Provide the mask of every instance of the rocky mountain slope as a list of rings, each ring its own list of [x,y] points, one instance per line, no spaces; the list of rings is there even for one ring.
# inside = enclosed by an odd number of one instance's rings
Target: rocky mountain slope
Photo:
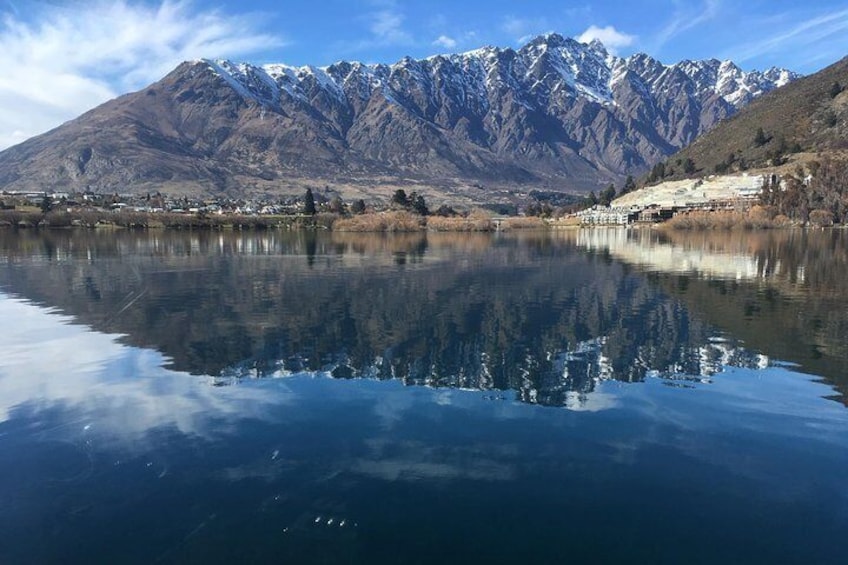
[[[792,72],[778,69],[746,73],[727,60],[687,61],[668,66],[642,53],[624,59],[609,54],[598,41],[587,45],[552,33],[539,37],[517,50],[488,47],[462,54],[434,56],[423,60],[404,59],[390,66],[340,62],[325,68],[243,64],[206,60],[184,63],[160,81],[139,92],[117,98],[56,129],[0,153],[0,186],[7,190],[93,190],[99,192],[161,191],[198,194],[297,193],[305,186],[329,184],[348,195],[373,196],[397,186],[420,186],[439,194],[481,200],[530,188],[584,192],[641,172],[692,141],[751,100],[796,78]]]

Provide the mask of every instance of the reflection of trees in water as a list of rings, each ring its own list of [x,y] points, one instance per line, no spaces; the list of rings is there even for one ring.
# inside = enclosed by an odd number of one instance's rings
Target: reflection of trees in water
[[[848,309],[846,302],[848,271],[848,230],[804,230],[661,232],[650,230],[633,231],[625,238],[612,234],[615,239],[606,248],[602,241],[595,241],[596,248],[614,249],[617,259],[652,271],[651,276],[656,285],[678,299],[705,321],[744,341],[746,345],[774,357],[800,364],[802,369],[827,378],[844,394],[848,391]],[[672,248],[678,251],[677,256],[702,256],[702,262],[693,261],[682,271],[674,264],[663,268],[641,259],[675,255],[667,251]],[[753,266],[744,277],[733,276],[732,268],[723,276],[709,269],[719,264],[734,265],[743,262]]]
[[[848,232],[840,229],[818,229],[798,230],[781,230],[710,232],[693,233],[668,231],[664,238],[668,245],[704,250],[730,257],[738,255],[754,258],[758,268],[758,278],[785,285],[781,289],[788,293],[794,285],[804,284],[804,293],[811,290],[829,293],[844,291],[846,277],[848,273]]]
[[[728,253],[746,253],[755,258],[758,268],[759,284],[747,284],[742,281],[711,281],[690,295],[698,300],[694,307],[704,311],[709,321],[720,324],[753,346],[800,363],[803,368],[832,379],[844,394],[848,389],[848,339],[848,308],[846,300],[848,288],[848,233],[845,229],[782,230],[750,234],[743,240],[736,236],[714,234],[708,242],[712,247]],[[731,309],[742,314],[734,316],[727,312]],[[687,241],[680,234],[674,242]],[[691,305],[691,297],[682,296]],[[723,314],[725,319],[719,320],[717,314]]]
[[[0,234],[6,268],[2,270],[2,287],[37,301],[61,308],[98,330],[126,334],[130,343],[155,348],[170,356],[176,369],[228,378],[261,377],[304,371],[326,371],[339,378],[363,377],[401,380],[407,384],[487,390],[515,390],[522,401],[554,405],[572,404],[606,378],[638,382],[651,374],[685,383],[685,377],[706,377],[727,365],[758,366],[763,360],[727,344],[710,343],[711,330],[678,301],[666,298],[646,277],[633,274],[604,254],[586,255],[553,237],[524,235],[519,238],[461,234],[387,236],[272,232],[267,234],[200,233],[106,234],[49,232],[45,234]]]

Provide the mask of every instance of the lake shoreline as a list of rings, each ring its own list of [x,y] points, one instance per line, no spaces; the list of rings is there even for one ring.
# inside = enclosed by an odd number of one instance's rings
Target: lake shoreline
[[[154,213],[143,212],[73,211],[66,212],[52,211],[48,213],[0,210],[0,229],[131,229],[202,230],[223,231],[306,230],[314,229],[344,232],[382,233],[423,232],[490,232],[516,230],[574,229],[624,227],[616,224],[582,224],[577,217],[546,218],[533,216],[494,217],[478,211],[456,216],[418,215],[407,211],[393,210],[346,215],[325,212],[312,215],[265,215]],[[695,212],[677,215],[663,222],[626,224],[631,228],[693,231],[782,229],[806,227],[842,229],[847,225],[819,225],[809,222],[802,224],[780,216],[770,217],[755,207],[747,212]]]

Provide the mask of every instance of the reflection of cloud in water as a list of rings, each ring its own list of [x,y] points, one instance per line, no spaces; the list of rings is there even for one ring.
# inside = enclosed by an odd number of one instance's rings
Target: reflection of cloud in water
[[[372,440],[367,442],[370,452],[368,457],[358,458],[351,462],[351,472],[389,481],[408,481],[466,479],[493,481],[512,481],[516,476],[515,465],[496,460],[495,456],[500,455],[504,461],[514,461],[517,450],[507,446],[463,447],[434,446],[414,441],[395,442],[386,440]]]
[[[256,479],[271,482],[278,479],[283,473],[292,471],[298,467],[301,463],[280,459],[275,459],[265,457],[240,465],[223,469],[220,476],[228,481],[235,482],[243,480]]]
[[[437,405],[444,406],[450,406],[452,403],[452,393],[448,391],[441,391],[435,395],[435,401]]]
[[[221,470],[220,477],[233,482],[249,479],[256,479],[268,482],[278,480],[286,473],[308,472],[317,481],[324,481],[336,478],[343,473],[351,473],[388,481],[407,481],[468,479],[490,481],[505,481],[514,479],[516,475],[515,466],[506,462],[515,458],[515,454],[498,447],[479,448],[459,446],[448,447],[413,441],[395,441],[376,439],[366,442],[369,452],[366,457],[342,458],[324,467],[315,467],[315,462],[306,460],[280,460],[274,461],[264,458]],[[504,461],[498,460],[499,454]]]
[[[72,324],[73,319],[0,294],[0,319],[14,321],[14,327],[0,334],[0,422],[10,420],[15,410],[39,412],[59,408],[79,413],[80,425],[101,434],[116,435],[125,440],[136,440],[154,428],[168,426],[187,434],[205,436],[211,431],[209,424],[214,418],[216,432],[222,431],[222,422],[261,416],[274,406],[290,399],[291,395],[279,386],[271,396],[260,387],[212,387],[202,379],[163,369],[166,358],[154,351],[125,346],[117,343],[117,336],[91,332],[86,327]]]
[[[397,423],[403,419],[405,413],[415,405],[415,398],[410,394],[395,394],[384,395],[375,406],[374,411],[381,421],[384,429],[391,430]]]
[[[825,449],[828,453],[837,454],[845,445],[846,414],[844,407],[826,400],[830,388],[813,378],[781,368],[769,367],[767,376],[748,368],[731,368],[726,375],[707,386],[695,385],[691,391],[683,392],[658,379],[650,379],[641,387],[621,387],[619,402],[638,415],[631,433],[620,433],[600,440],[610,448],[610,460],[620,465],[637,466],[642,464],[647,453],[677,453],[719,473],[725,473],[750,480],[752,484],[768,485],[781,499],[797,500],[811,484],[807,481],[799,481],[807,457],[814,449]],[[799,454],[778,466],[764,452],[775,448],[777,437],[781,438],[781,449]],[[740,448],[740,438],[745,438],[745,447]],[[673,482],[681,478],[669,477]]]

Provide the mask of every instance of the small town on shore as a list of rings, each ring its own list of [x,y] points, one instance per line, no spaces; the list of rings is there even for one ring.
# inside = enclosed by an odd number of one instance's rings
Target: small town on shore
[[[302,197],[290,196],[275,199],[254,199],[170,197],[159,192],[144,195],[58,192],[0,192],[0,227],[26,228],[41,227],[100,227],[169,228],[236,227],[240,228],[317,227],[354,231],[414,231],[418,229],[480,231],[515,228],[648,225],[669,223],[676,227],[779,227],[791,225],[833,226],[833,218],[811,217],[805,223],[779,217],[777,211],[763,203],[764,187],[781,180],[762,174],[741,174],[669,181],[617,194],[611,185],[598,200],[594,193],[581,199],[574,197],[564,205],[554,206],[545,197],[533,198],[524,206],[483,206],[469,210],[443,205],[431,210],[422,194],[397,189],[389,202],[344,201],[341,195],[329,189],[307,189]]]

